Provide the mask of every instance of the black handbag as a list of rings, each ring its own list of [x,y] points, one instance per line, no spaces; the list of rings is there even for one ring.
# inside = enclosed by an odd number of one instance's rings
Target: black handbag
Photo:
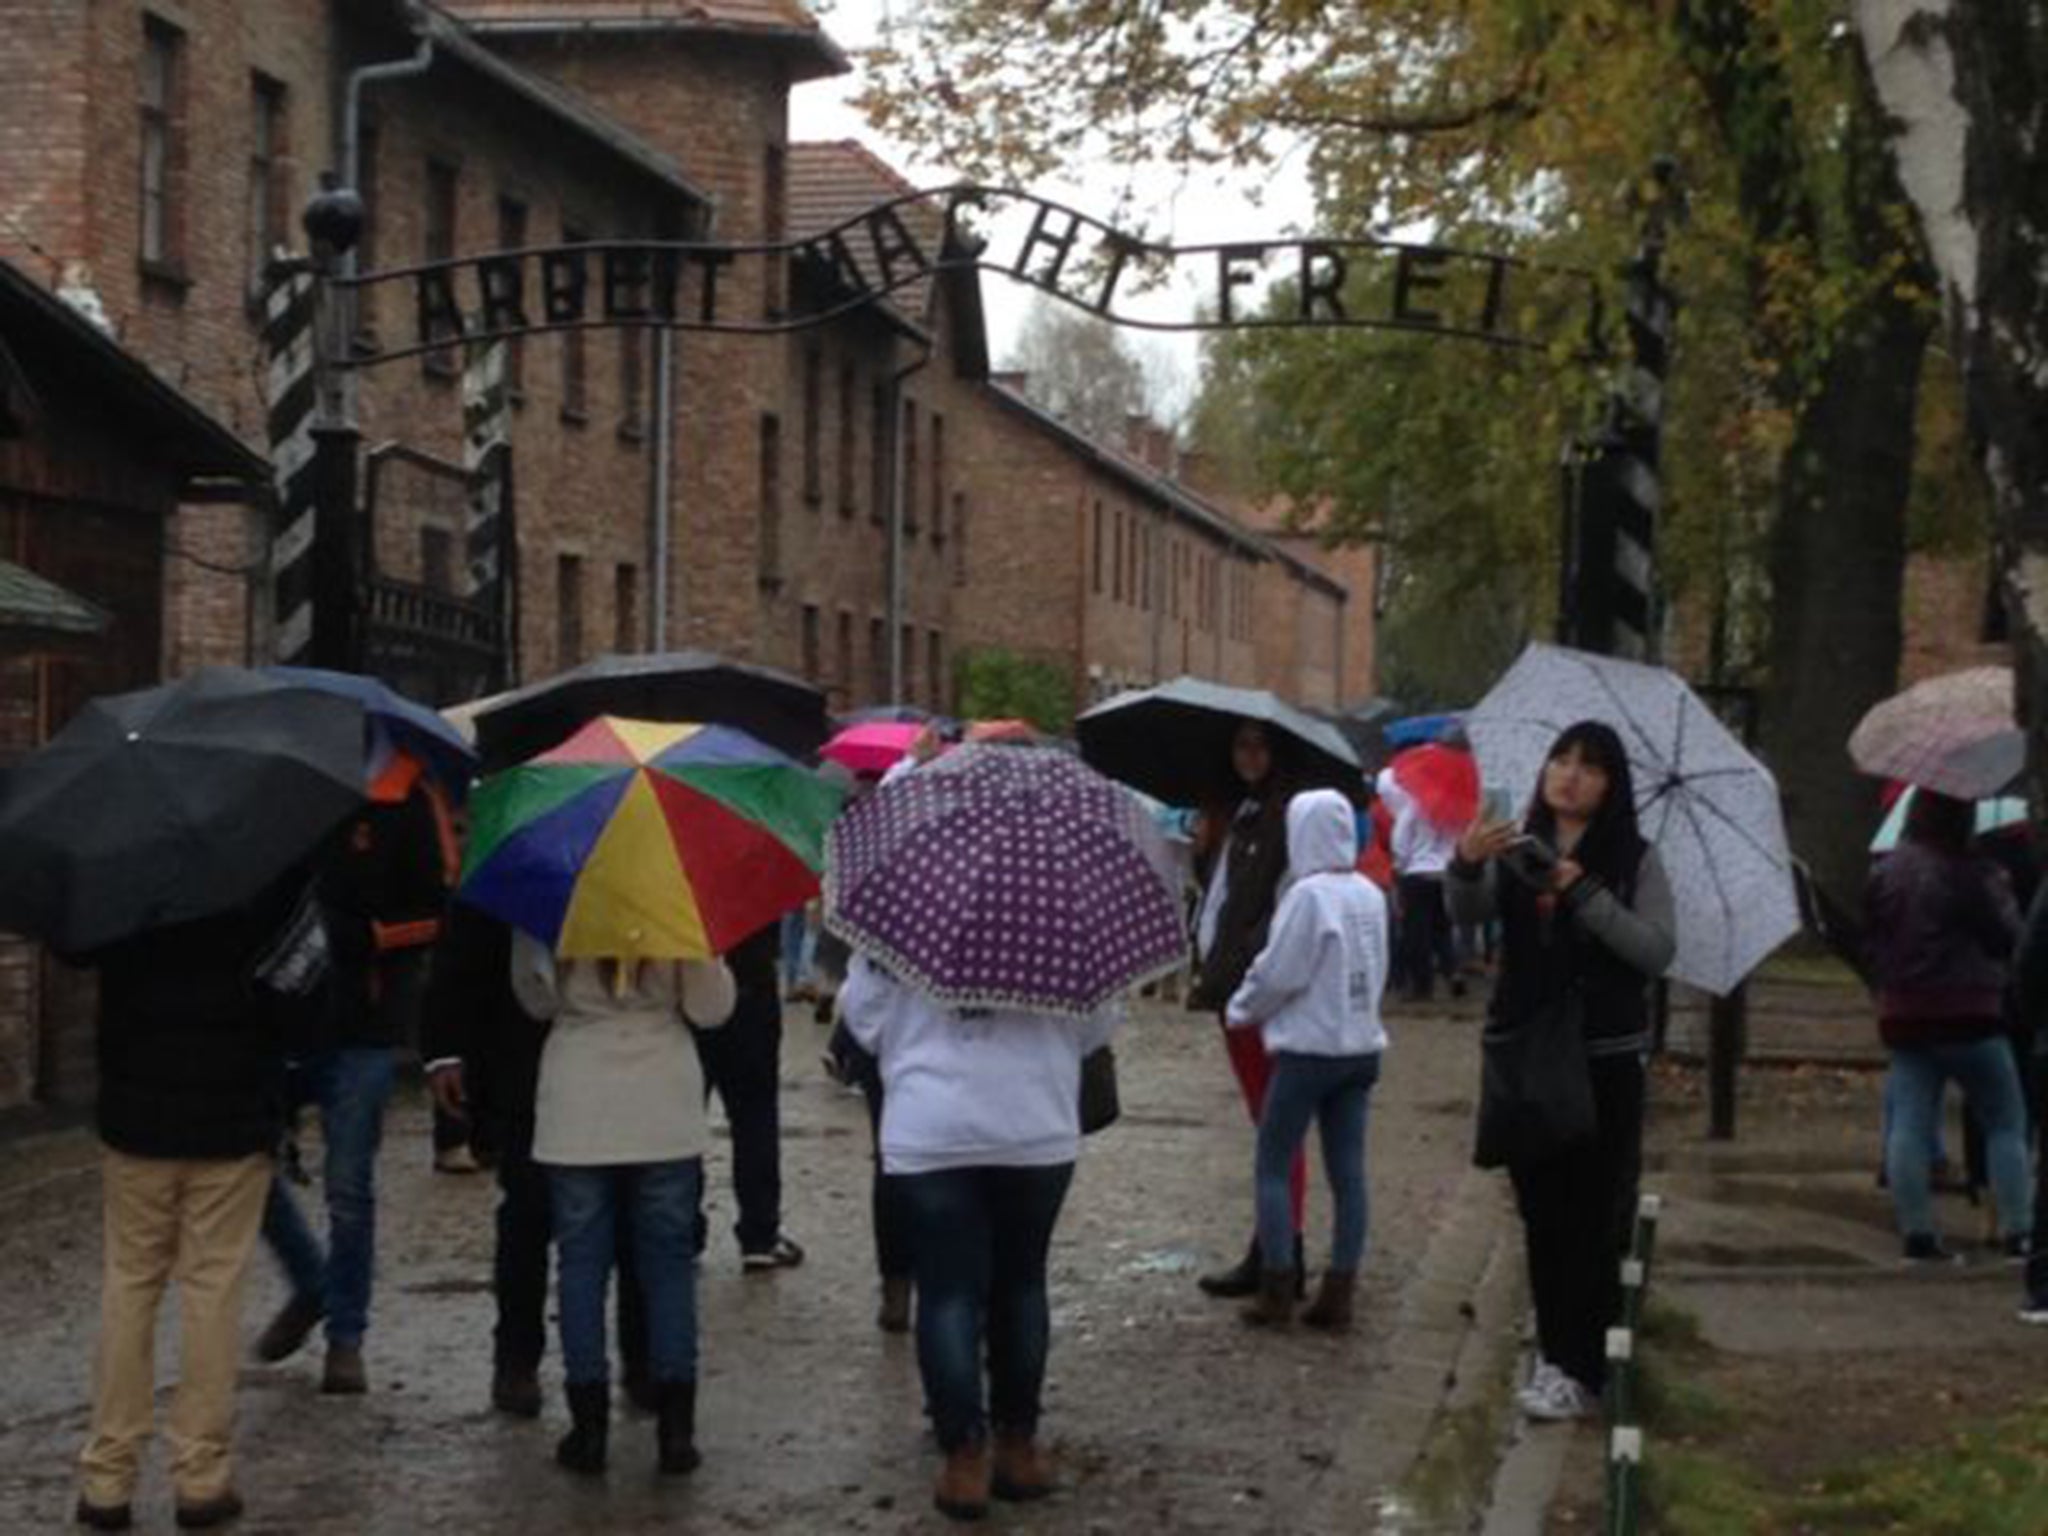
[[[1121,1115],[1114,1053],[1108,1045],[1103,1045],[1084,1057],[1081,1066],[1079,1101],[1079,1122],[1082,1135],[1091,1135],[1113,1124]]]
[[[1481,1169],[1540,1159],[1594,1140],[1599,1129],[1584,1035],[1584,999],[1578,987],[1570,987],[1554,1002],[1511,1024],[1491,1020],[1481,1039],[1482,1076],[1474,1161]]]

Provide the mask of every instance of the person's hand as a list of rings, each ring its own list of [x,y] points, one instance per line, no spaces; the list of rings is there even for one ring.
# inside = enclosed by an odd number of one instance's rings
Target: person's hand
[[[467,1118],[467,1103],[463,1069],[461,1063],[451,1063],[437,1068],[429,1073],[428,1080],[431,1095],[437,1107],[445,1114],[457,1118]]]
[[[942,744],[938,729],[928,721],[913,739],[910,749],[910,755],[918,765],[928,764],[939,754]]]
[[[1585,873],[1584,868],[1572,859],[1560,857],[1552,867],[1550,881],[1552,890],[1559,895],[1567,892],[1583,878]]]
[[[1457,857],[1466,864],[1481,864],[1504,853],[1520,835],[1520,829],[1514,821],[1477,822],[1461,836],[1457,845]]]

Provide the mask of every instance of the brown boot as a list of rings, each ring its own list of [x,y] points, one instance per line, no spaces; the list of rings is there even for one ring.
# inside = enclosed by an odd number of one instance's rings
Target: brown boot
[[[1291,1327],[1297,1283],[1296,1272],[1291,1267],[1286,1269],[1265,1269],[1261,1271],[1259,1290],[1256,1296],[1240,1313],[1242,1320],[1249,1326],[1283,1329]]]
[[[991,1492],[991,1461],[987,1443],[978,1440],[949,1453],[934,1489],[934,1504],[939,1511],[955,1520],[971,1521],[983,1519],[988,1511]]]
[[[1355,1270],[1330,1269],[1323,1272],[1316,1298],[1300,1316],[1302,1325],[1332,1332],[1348,1332],[1352,1329],[1357,1274]]]
[[[1041,1451],[1032,1433],[999,1430],[994,1433],[992,1487],[993,1497],[1010,1502],[1026,1502],[1045,1498],[1052,1493],[1055,1483],[1050,1459]]]

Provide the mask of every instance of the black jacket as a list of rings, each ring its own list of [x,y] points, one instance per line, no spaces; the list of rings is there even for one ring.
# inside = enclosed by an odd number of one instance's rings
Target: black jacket
[[[549,1026],[523,1013],[512,993],[510,963],[512,930],[503,922],[459,901],[450,906],[432,960],[420,1021],[420,1056],[427,1063],[451,1059],[462,1062],[471,1120],[483,1143],[506,1155],[523,1156],[530,1149],[539,1064]]]
[[[1280,883],[1287,870],[1286,811],[1290,796],[1276,791],[1254,807],[1241,807],[1232,823],[1226,848],[1229,884],[1210,953],[1202,959],[1187,1005],[1191,1010],[1221,1011],[1237,988],[1266,941]]]
[[[99,1070],[98,1128],[106,1145],[132,1156],[169,1159],[232,1159],[275,1150],[284,1125],[284,1035],[295,1014],[320,1005],[281,998],[255,979],[257,960],[288,919],[304,887],[296,881],[271,890],[248,907],[229,914],[147,932],[84,957],[99,970],[98,1066]]]
[[[328,1010],[304,1046],[394,1046],[414,1042],[429,947],[438,937],[447,893],[447,872],[436,813],[423,783],[400,804],[370,804],[340,830],[321,863],[318,886],[335,959]]]

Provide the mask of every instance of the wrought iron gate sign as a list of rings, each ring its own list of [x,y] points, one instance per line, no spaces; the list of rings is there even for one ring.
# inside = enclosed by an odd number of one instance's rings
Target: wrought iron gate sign
[[[1375,239],[1312,238],[1174,246],[1146,242],[1055,202],[1014,189],[958,186],[910,194],[875,206],[828,231],[783,243],[749,245],[620,240],[508,251],[368,273],[336,282],[362,291],[410,283],[415,321],[411,344],[338,364],[355,366],[413,356],[461,341],[478,342],[542,331],[627,326],[754,334],[796,331],[832,321],[944,272],[971,269],[999,273],[1121,325],[1157,330],[1337,327],[1422,332],[1517,348],[1565,348],[1577,356],[1602,353],[1599,290],[1592,273],[1458,248]],[[1149,318],[1136,309],[1137,296],[1191,273],[1204,300],[1193,317]],[[812,300],[765,312],[758,301],[767,286],[746,279],[746,267],[787,262]],[[1267,276],[1286,282],[1284,307],[1247,308],[1247,290]],[[1022,230],[998,253],[976,226],[1004,218]]]

